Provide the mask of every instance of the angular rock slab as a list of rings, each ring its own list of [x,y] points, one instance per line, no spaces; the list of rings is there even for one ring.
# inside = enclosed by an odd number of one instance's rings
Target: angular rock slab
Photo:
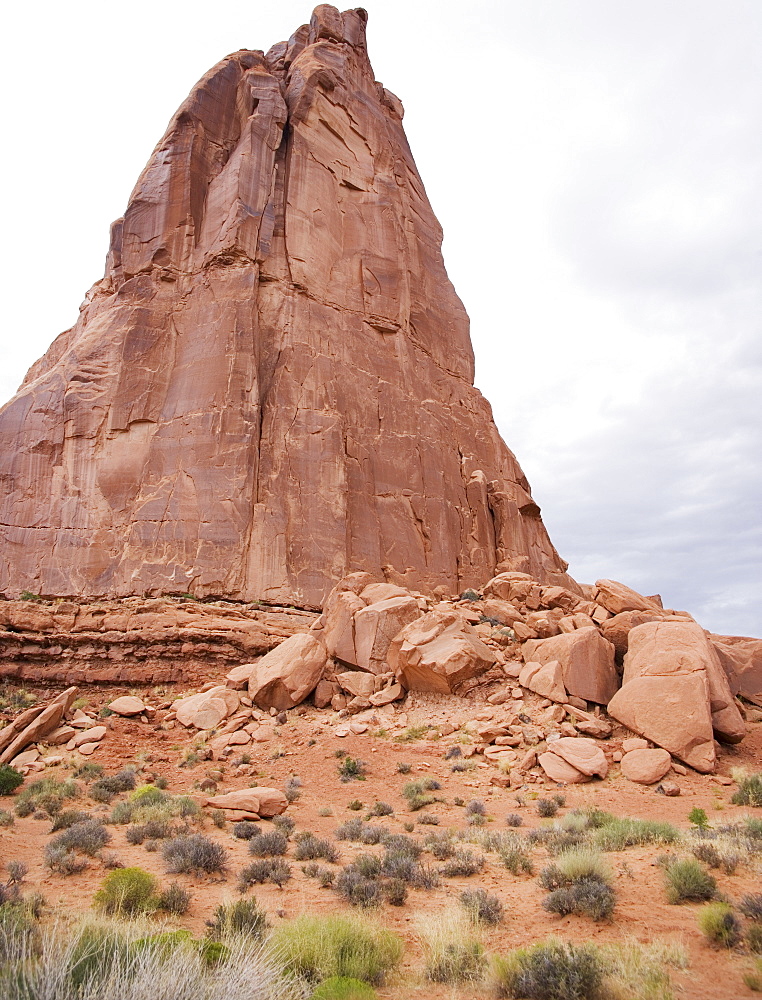
[[[567,694],[564,684],[561,664],[554,659],[544,664],[530,661],[525,664],[519,675],[519,683],[523,686],[547,699],[564,704],[567,700]]]
[[[631,588],[617,581],[606,579],[596,581],[597,592],[595,598],[596,603],[603,607],[615,616],[627,611],[661,611],[660,606],[650,598],[640,594]]]
[[[595,740],[582,737],[562,737],[549,744],[548,748],[551,752],[560,757],[568,764],[588,777],[597,776],[604,779],[608,772],[608,763],[602,750]]]
[[[584,783],[591,780],[590,776],[582,773],[559,756],[549,751],[539,755],[537,759],[545,774],[554,781],[566,783]]]
[[[587,627],[542,640],[526,640],[521,649],[526,662],[533,661],[545,664],[553,660],[560,661],[566,691],[579,698],[605,705],[614,695],[619,685],[619,675],[615,666],[614,647],[593,627]]]
[[[409,593],[403,596],[397,595],[371,604],[355,613],[354,620],[355,645],[357,656],[357,666],[376,674],[385,672],[388,668],[386,660],[390,643],[403,628],[420,617],[422,613],[415,599]],[[366,588],[364,594],[373,588]]]
[[[177,721],[187,727],[192,726],[199,729],[205,729],[214,728],[238,709],[240,702],[239,695],[228,687],[220,685],[203,692],[177,700],[171,705],[176,714]]]
[[[322,677],[328,660],[325,646],[310,633],[301,633],[291,637],[269,652],[257,663],[249,681],[249,695],[254,703],[261,709],[273,708],[282,711],[295,707],[311,694]]]
[[[762,639],[743,637],[716,635],[708,635],[713,645],[727,676],[732,693],[737,694],[757,705],[762,706]]]
[[[428,692],[453,693],[463,682],[483,673],[496,663],[495,653],[478,636],[475,630],[457,613],[432,611],[406,626],[389,646],[388,661],[399,683],[407,689]]]

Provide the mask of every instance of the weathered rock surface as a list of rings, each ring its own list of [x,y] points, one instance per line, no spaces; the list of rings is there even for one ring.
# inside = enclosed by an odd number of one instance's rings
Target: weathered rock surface
[[[615,616],[628,611],[656,611],[661,610],[659,605],[652,598],[643,596],[631,588],[617,581],[606,579],[596,581],[597,592],[595,598],[596,603],[603,607]]]
[[[108,704],[109,710],[115,714],[128,717],[138,715],[145,711],[145,705],[141,698],[133,696],[122,696],[117,698]]]
[[[519,676],[519,681],[521,685],[538,694],[555,702],[564,703],[567,699],[567,693],[564,686],[562,669],[560,663],[554,659],[544,664],[530,661],[524,665]]]
[[[172,709],[176,714],[177,720],[182,725],[188,727],[192,726],[198,729],[214,729],[238,709],[240,702],[239,695],[229,688],[220,685],[212,688],[207,691],[176,700],[172,705]]]
[[[0,732],[0,743],[3,747],[0,757],[0,764],[6,763],[12,760],[27,747],[57,729],[62,719],[70,707],[76,695],[77,688],[72,686],[68,688],[40,710],[35,707],[23,713],[12,723]]]
[[[241,50],[223,59],[204,76],[174,116],[137,183],[123,218],[113,223],[105,276],[87,294],[76,325],[56,339],[0,414],[0,592],[92,596],[191,592],[317,606],[347,569],[369,570],[376,578],[423,589],[445,584],[452,593],[489,578],[500,560],[516,558],[542,583],[573,586],[546,533],[522,470],[497,433],[488,404],[475,388],[468,318],[446,274],[441,252],[442,235],[406,142],[401,101],[375,80],[365,47],[365,11],[319,6],[310,22],[267,52]]]
[[[623,756],[621,763],[622,774],[631,781],[642,784],[652,784],[662,779],[669,771],[672,763],[670,754],[666,750],[656,749],[634,749]]]
[[[249,680],[249,696],[258,707],[264,709],[274,708],[281,711],[295,707],[311,694],[322,677],[327,663],[326,648],[310,633],[293,636],[261,659],[255,666]]]
[[[732,693],[737,694],[762,707],[762,639],[734,636],[708,635],[717,653],[728,678]]]
[[[207,799],[205,804],[209,807],[226,810],[235,810],[255,814],[265,819],[283,813],[289,804],[284,793],[278,789],[258,786],[230,792]]]
[[[388,654],[388,661],[399,682],[409,690],[449,693],[457,690],[460,685],[486,671],[496,662],[495,652],[480,639],[477,632],[458,613],[432,611],[405,627],[391,643]]]
[[[589,781],[595,776],[605,778],[608,772],[608,765],[604,753],[594,740],[581,737],[562,737],[549,743],[547,752],[540,754],[537,761],[551,780],[570,783],[581,783]]]
[[[522,651],[526,662],[535,661],[544,664],[556,659],[560,662],[566,691],[577,697],[601,704],[607,704],[618,688],[619,677],[616,669],[613,646],[601,636],[596,628],[588,627],[542,640],[528,640],[523,644]]]
[[[699,771],[713,771],[716,761],[714,733],[729,742],[738,742],[745,735],[745,724],[732,696],[728,682],[715,650],[700,627],[694,622],[665,621],[640,624],[629,633],[629,648],[624,663],[623,685],[608,705],[608,713],[635,732],[650,740]]]

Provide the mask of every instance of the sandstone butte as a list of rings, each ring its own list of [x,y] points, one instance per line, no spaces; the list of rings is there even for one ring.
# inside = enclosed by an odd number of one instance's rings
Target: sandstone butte
[[[263,51],[241,50],[223,59],[200,80],[172,119],[112,231],[105,275],[87,293],[77,322],[32,366],[16,396],[0,411],[0,593],[90,597],[192,593],[317,607],[344,574],[354,570],[428,593],[440,585],[451,593],[488,581],[498,567],[526,572],[540,582],[578,590],[549,539],[527,480],[496,429],[488,403],[473,385],[474,368],[468,317],[447,276],[441,252],[442,235],[406,141],[401,101],[376,81],[365,47],[366,12],[321,5],[288,41]]]

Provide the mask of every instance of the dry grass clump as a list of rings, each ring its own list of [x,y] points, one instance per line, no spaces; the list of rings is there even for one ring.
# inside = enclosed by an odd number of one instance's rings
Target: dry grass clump
[[[473,924],[466,913],[453,909],[449,909],[434,916],[420,919],[417,925],[418,934],[423,948],[425,975],[432,982],[458,984],[480,982],[486,970],[486,960],[483,945],[474,934]]]
[[[39,812],[52,818],[60,812],[66,800],[77,797],[80,793],[80,786],[74,781],[70,779],[63,781],[53,777],[47,777],[38,780],[25,787],[16,798],[15,813],[22,818]]]
[[[736,781],[738,785],[737,791],[733,794],[732,799],[733,804],[740,805],[748,805],[754,807],[762,807],[762,773],[748,775],[741,770],[733,770],[733,777]]]
[[[484,869],[486,862],[485,857],[465,848],[457,848],[453,856],[441,866],[440,873],[447,877],[468,877],[479,873]]]
[[[207,936],[213,940],[225,941],[235,936],[241,936],[259,941],[264,938],[270,926],[266,915],[256,899],[243,899],[218,905],[214,913],[213,919],[207,922]]]
[[[666,894],[668,902],[672,904],[680,904],[686,902],[700,902],[712,900],[716,896],[717,890],[717,882],[696,859],[692,858],[684,859],[668,859],[665,864],[665,869],[664,873]]]
[[[707,903],[701,910],[697,917],[699,928],[709,943],[717,947],[732,948],[740,942],[742,935],[741,925],[730,904],[719,901]]]
[[[539,879],[539,884],[550,892],[541,905],[548,911],[564,916],[572,913],[591,917],[595,920],[609,919],[615,907],[616,897],[610,884],[612,875],[609,865],[598,851],[588,847],[572,849],[558,856],[556,862],[543,869]]]
[[[502,920],[504,910],[503,905],[499,898],[483,889],[479,888],[474,890],[464,890],[459,897],[459,901],[471,918],[474,923],[492,926],[499,924]]]

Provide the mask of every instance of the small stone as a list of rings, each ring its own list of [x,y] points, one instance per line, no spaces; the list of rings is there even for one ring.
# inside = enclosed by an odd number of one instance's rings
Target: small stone
[[[615,751],[612,755],[612,760],[615,762],[620,762],[624,756],[621,751]]]
[[[349,725],[341,725],[334,730],[334,735],[341,738],[348,737],[346,736],[350,735],[351,730]]]
[[[643,739],[634,737],[632,738],[624,739],[622,742],[622,750],[626,753],[636,750],[649,748],[648,742]]]
[[[663,781],[657,790],[661,790],[666,796],[673,797],[679,796],[681,792],[680,786],[676,783],[672,781]]]
[[[368,729],[367,723],[354,721],[350,723],[349,728],[350,732],[355,735],[360,735],[365,733]]]
[[[88,756],[94,753],[94,751],[100,746],[99,742],[86,742],[78,747],[79,753],[85,756]]]
[[[672,763],[672,769],[677,775],[684,776],[688,774],[687,768],[677,762],[673,760]]]

